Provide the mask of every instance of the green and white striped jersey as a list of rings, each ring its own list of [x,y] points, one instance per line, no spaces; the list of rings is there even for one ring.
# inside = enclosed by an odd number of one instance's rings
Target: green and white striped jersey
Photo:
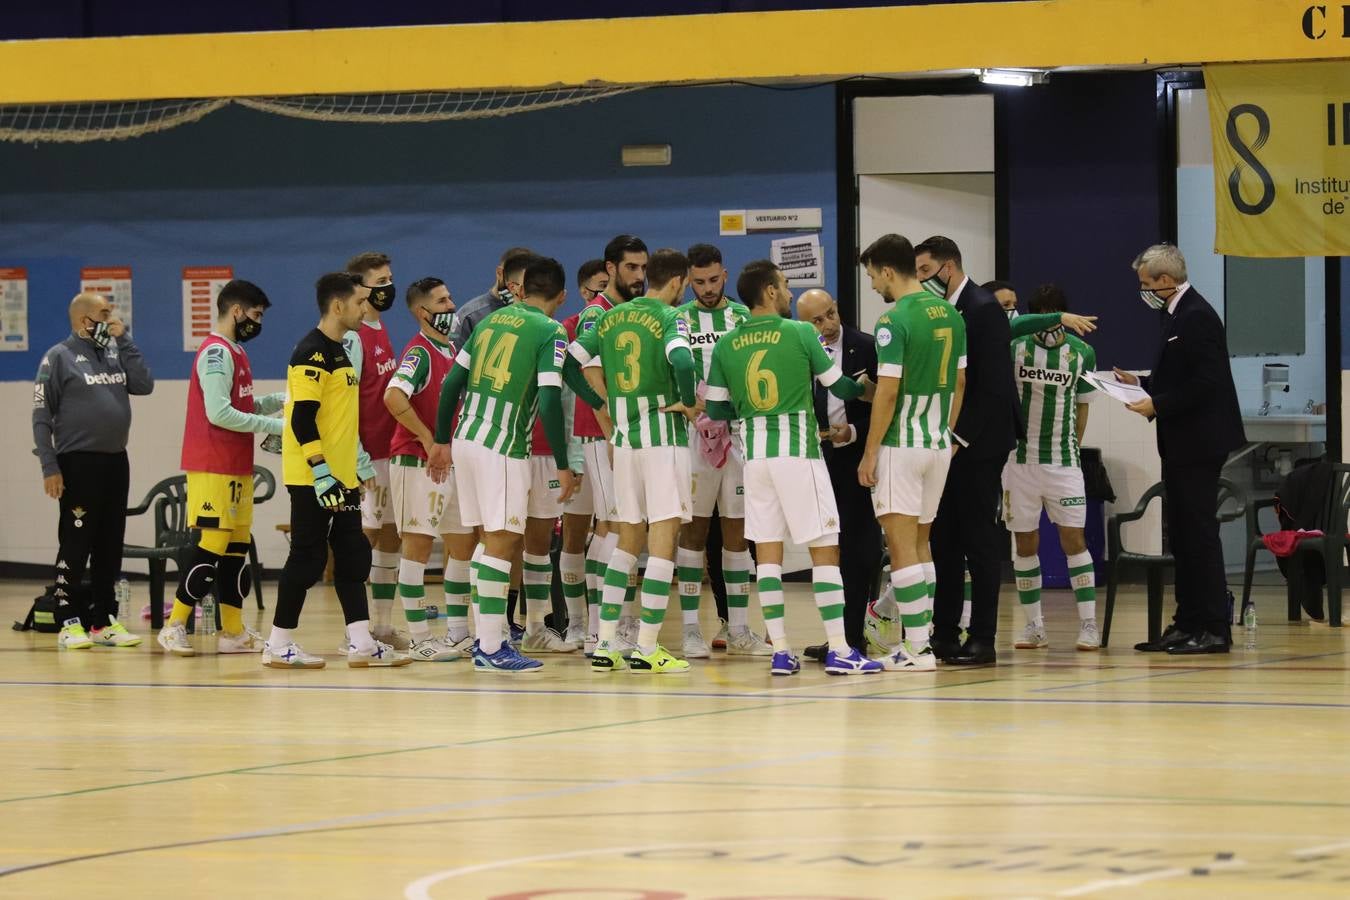
[[[754,316],[724,336],[715,346],[705,400],[731,402],[738,420],[743,423],[742,442],[747,460],[788,457],[816,459],[820,457],[820,439],[813,405],[812,382],[817,378],[828,387],[841,377],[840,367],[828,357],[812,325],[775,316]]]
[[[613,424],[612,442],[616,447],[643,448],[662,446],[688,446],[687,420],[682,413],[662,413],[661,408],[679,401],[679,394],[669,357],[678,348],[688,349],[688,325],[675,310],[658,299],[643,296],[619,305],[599,316],[594,327],[580,331],[569,352],[584,366],[594,365],[597,360],[603,371],[608,397],[608,408]]]
[[[467,347],[461,349],[454,364],[469,371],[455,438],[474,442],[505,456],[524,459],[530,455],[532,430],[540,387],[561,387],[561,372],[568,344],[565,328],[536,308],[520,301],[490,313],[474,328]]]
[[[695,361],[698,380],[703,383],[708,380],[714,349],[721,337],[749,318],[750,314],[748,307],[732,298],[724,298],[724,305],[714,310],[709,310],[694,300],[677,307],[676,311],[688,325],[690,347]]]
[[[1096,367],[1095,350],[1074,335],[1067,335],[1063,343],[1053,347],[1046,347],[1038,334],[1016,338],[1011,345],[1015,379],[1018,385],[1023,414],[1027,424],[1027,438],[1019,442],[1014,452],[1015,462],[1078,467],[1080,463],[1080,449],[1077,438],[1077,405],[1090,399],[1087,395],[1096,389],[1081,376]]]
[[[878,376],[900,378],[894,417],[882,441],[884,446],[933,449],[947,449],[950,445],[949,416],[960,369],[966,368],[966,332],[963,319],[952,304],[924,290],[900,298],[878,321],[875,331],[878,361]]]

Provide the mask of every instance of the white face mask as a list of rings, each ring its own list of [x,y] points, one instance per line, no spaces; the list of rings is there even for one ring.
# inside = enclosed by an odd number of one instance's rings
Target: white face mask
[[[1153,290],[1140,290],[1139,294],[1142,301],[1155,310],[1163,310],[1167,305],[1169,301],[1161,297]]]

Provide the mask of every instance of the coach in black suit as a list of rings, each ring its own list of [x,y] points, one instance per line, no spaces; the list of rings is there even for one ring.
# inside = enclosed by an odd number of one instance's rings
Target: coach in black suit
[[[963,317],[967,333],[967,379],[964,400],[954,431],[954,455],[930,538],[936,584],[932,647],[940,660],[955,665],[984,665],[996,661],[995,641],[1002,559],[1008,542],[999,521],[1002,470],[1020,434],[1025,434],[1010,356],[1011,333],[1006,313],[995,297],[965,275],[958,246],[947,237],[934,236],[915,247],[918,274],[926,288],[950,300]],[[964,570],[968,568],[971,579],[971,616],[965,645],[958,644],[964,589]]]
[[[840,517],[840,567],[843,584],[845,636],[850,646],[867,652],[863,624],[872,584],[880,568],[881,532],[873,510],[870,490],[860,485],[856,474],[869,433],[871,405],[860,398],[845,402],[833,397],[817,380],[814,385],[814,407],[821,437],[822,455],[829,473]],[[845,375],[855,378],[862,372],[875,382],[877,361],[874,340],[870,335],[841,323],[836,302],[826,291],[815,289],[804,292],[797,301],[797,318],[811,323],[820,335],[827,354],[839,364]],[[823,659],[827,644],[805,650],[809,657]]]
[[[1151,396],[1130,405],[1130,409],[1156,421],[1170,548],[1175,559],[1177,613],[1157,644],[1138,644],[1136,649],[1182,654],[1227,653],[1229,648],[1229,617],[1225,572],[1217,518],[1218,477],[1228,455],[1246,442],[1230,364],[1224,325],[1210,304],[1188,282],[1184,255],[1173,245],[1156,245],[1144,251],[1134,263],[1142,300],[1161,313],[1161,345],[1150,376],[1139,378],[1116,369],[1119,380],[1141,384]]]

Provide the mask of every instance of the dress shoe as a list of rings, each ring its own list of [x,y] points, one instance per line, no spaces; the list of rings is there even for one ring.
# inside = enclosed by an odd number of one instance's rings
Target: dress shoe
[[[978,639],[969,638],[960,649],[945,659],[948,664],[960,666],[975,666],[990,665],[996,663],[996,651],[993,643]]]
[[[1191,637],[1186,642],[1170,644],[1165,648],[1165,652],[1172,655],[1228,654],[1230,649],[1229,642],[1222,636],[1205,631]]]
[[[930,646],[938,660],[945,662],[961,652],[961,645],[959,641],[953,640],[943,640],[935,637],[930,640]]]
[[[1171,624],[1163,633],[1157,641],[1148,641],[1137,643],[1133,649],[1142,652],[1167,652],[1169,647],[1184,643],[1190,639],[1190,634],[1180,628],[1175,624]]]
[[[823,662],[826,654],[829,648],[829,644],[819,644],[805,647],[802,655],[807,658],[821,662]]]

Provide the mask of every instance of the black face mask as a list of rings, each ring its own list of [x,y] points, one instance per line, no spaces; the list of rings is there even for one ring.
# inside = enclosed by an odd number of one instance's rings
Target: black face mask
[[[106,348],[112,339],[107,322],[90,319],[87,319],[90,323],[88,339],[101,349]]]
[[[246,316],[241,320],[236,320],[235,325],[236,341],[241,344],[245,343],[257,337],[262,332],[262,323]]]
[[[386,285],[374,286],[370,288],[371,292],[367,301],[370,306],[380,312],[387,311],[393,304],[396,294],[395,286],[392,282]]]

